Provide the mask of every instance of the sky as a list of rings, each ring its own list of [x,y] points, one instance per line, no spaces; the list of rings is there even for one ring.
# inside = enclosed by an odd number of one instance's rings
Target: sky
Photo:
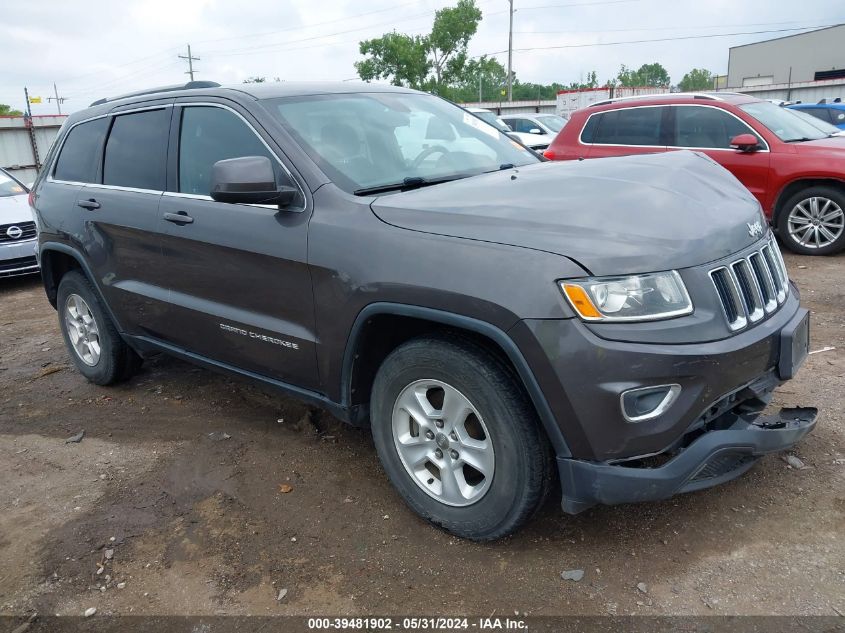
[[[56,83],[65,114],[86,107],[92,101],[150,87],[187,82],[186,44],[191,44],[197,78],[226,84],[239,83],[251,75],[286,80],[355,80],[353,62],[359,59],[358,42],[392,30],[420,35],[429,31],[435,10],[455,4],[457,0],[371,0],[363,3],[350,0],[79,0],[32,0],[25,2],[0,1],[4,18],[0,26],[0,39],[3,63],[0,67],[0,102],[24,109],[24,86],[45,102],[31,106],[33,114],[55,114],[56,102],[46,102]],[[838,0],[555,0],[514,0],[513,67],[519,80],[541,83],[581,81],[593,69],[601,82],[616,75],[621,64],[636,68],[645,63],[659,62],[667,68],[674,85],[692,68],[701,67],[719,74],[726,73],[729,47],[800,32],[796,30],[845,23],[845,2]],[[508,41],[508,0],[475,0],[484,15],[478,31],[470,43],[470,55],[492,54],[506,66]]]

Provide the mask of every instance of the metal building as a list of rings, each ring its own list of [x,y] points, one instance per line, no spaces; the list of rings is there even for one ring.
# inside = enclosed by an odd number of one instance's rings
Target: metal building
[[[7,170],[24,183],[30,183],[35,179],[48,150],[57,136],[60,128],[66,119],[67,115],[38,115],[28,119],[23,116],[0,116],[0,167]]]
[[[825,98],[829,100],[845,97],[845,24],[730,48],[726,90],[739,91],[761,98],[811,102]]]

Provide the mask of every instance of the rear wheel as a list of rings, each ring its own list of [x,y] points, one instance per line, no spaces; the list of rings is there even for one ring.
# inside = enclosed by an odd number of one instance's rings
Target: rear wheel
[[[371,406],[373,436],[377,451],[389,478],[408,505],[422,517],[456,535],[477,541],[492,540],[509,535],[524,523],[545,500],[552,478],[552,458],[550,448],[539,426],[535,411],[508,368],[485,349],[462,339],[428,338],[412,340],[398,348],[383,363],[374,382]]]
[[[121,338],[112,322],[105,312],[96,293],[87,278],[81,272],[73,270],[65,274],[59,283],[57,301],[61,331],[72,360],[79,371],[91,382],[101,385],[109,385],[129,379],[141,364],[141,359]]]
[[[778,218],[778,231],[784,245],[794,252],[806,255],[827,255],[836,253],[845,248],[845,193],[833,187],[818,186],[805,189],[797,193],[785,202]]]

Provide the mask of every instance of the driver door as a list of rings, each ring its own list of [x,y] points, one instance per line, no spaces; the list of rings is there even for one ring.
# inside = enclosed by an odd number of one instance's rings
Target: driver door
[[[282,210],[275,206],[220,203],[209,198],[211,170],[215,161],[245,156],[268,156],[277,171],[277,183],[284,178],[296,181],[244,114],[222,104],[182,105],[175,110],[168,187],[160,202],[164,231],[163,250],[170,277],[170,327],[166,335],[170,344],[218,363],[307,388],[317,387],[313,297],[307,261],[307,235],[310,212],[303,193],[300,202]]]

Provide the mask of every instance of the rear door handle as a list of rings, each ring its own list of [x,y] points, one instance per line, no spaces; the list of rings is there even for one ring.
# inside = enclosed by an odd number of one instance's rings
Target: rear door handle
[[[167,221],[182,225],[187,224],[193,223],[194,219],[185,212],[181,211],[176,213],[164,213],[163,217]]]
[[[89,210],[95,210],[100,208],[102,206],[95,199],[91,198],[86,200],[85,199],[76,201],[78,206]]]

